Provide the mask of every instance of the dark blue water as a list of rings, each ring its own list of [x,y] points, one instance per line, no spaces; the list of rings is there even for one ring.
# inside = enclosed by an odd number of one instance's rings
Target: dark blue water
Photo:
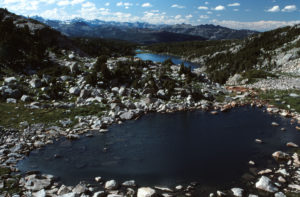
[[[172,185],[189,183],[195,181],[208,186],[222,186],[239,181],[244,173],[249,171],[248,160],[254,160],[258,166],[264,169],[269,165],[274,164],[271,154],[278,150],[292,150],[284,145],[290,141],[300,144],[300,132],[295,130],[295,125],[290,125],[290,120],[269,115],[258,109],[245,107],[232,110],[231,112],[214,115],[204,112],[183,112],[171,114],[149,114],[136,121],[129,121],[122,125],[113,125],[107,134],[98,135],[92,138],[83,137],[79,140],[73,141],[62,139],[54,144],[42,149],[33,151],[29,156],[17,165],[21,171],[37,170],[57,176],[66,184],[76,184],[81,180],[91,181],[97,176],[101,176],[107,179],[115,179],[121,181],[133,179],[142,185]],[[286,132],[280,131],[280,127],[270,126],[273,121],[277,122],[283,127],[287,128]],[[261,139],[266,143],[258,145],[254,142],[257,137]],[[54,154],[62,156],[55,159]]]
[[[187,61],[183,60],[179,57],[174,56],[170,55],[155,54],[151,53],[140,53],[135,56],[145,61],[148,60],[150,60],[154,62],[161,62],[161,63],[168,59],[171,59],[173,63],[175,63],[177,65],[183,63],[184,63],[185,66],[193,68],[199,68],[200,66],[201,65],[197,64]]]

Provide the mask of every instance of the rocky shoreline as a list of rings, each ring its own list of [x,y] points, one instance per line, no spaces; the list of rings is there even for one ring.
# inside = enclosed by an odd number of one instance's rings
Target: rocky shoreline
[[[24,175],[19,175],[19,171],[16,167],[17,162],[21,160],[33,150],[53,143],[55,139],[65,137],[70,140],[75,140],[85,136],[92,137],[92,132],[107,132],[110,125],[115,124],[120,124],[125,121],[135,119],[150,112],[161,113],[171,113],[179,111],[202,110],[215,114],[226,112],[233,108],[248,105],[255,107],[265,107],[267,112],[277,114],[289,118],[300,124],[300,117],[299,113],[279,109],[257,99],[255,90],[238,87],[225,87],[207,81],[199,83],[201,86],[200,91],[203,98],[197,101],[192,96],[193,91],[175,88],[176,92],[167,99],[167,89],[160,89],[154,94],[147,90],[147,84],[145,89],[137,90],[122,86],[116,86],[110,89],[94,88],[84,82],[82,77],[75,78],[64,76],[62,80],[69,91],[62,94],[76,97],[76,102],[43,102],[43,98],[48,98],[44,93],[39,102],[30,96],[17,94],[18,90],[17,85],[20,81],[15,77],[4,77],[4,84],[1,88],[2,96],[6,98],[7,103],[25,102],[24,106],[29,109],[58,108],[70,109],[82,106],[88,106],[94,103],[106,103],[106,111],[100,116],[76,116],[77,123],[71,128],[72,121],[69,119],[59,120],[60,126],[48,126],[44,124],[29,124],[25,122],[19,123],[25,129],[6,129],[1,126],[0,147],[0,160],[1,170],[0,191],[16,189],[14,197],[21,196],[34,196],[38,197],[55,196],[71,197],[76,196],[91,196],[95,197],[106,196],[112,197],[133,196],[143,197],[158,196],[195,196],[194,192],[198,186],[195,182],[184,186],[179,185],[174,188],[157,187],[153,188],[147,187],[137,187],[138,183],[127,181],[121,184],[113,180],[103,180],[99,177],[95,177],[95,181],[100,183],[97,187],[82,182],[75,186],[66,186],[59,183],[53,175],[44,175],[37,172],[29,172]],[[298,153],[291,154],[280,152],[275,152],[272,157],[281,161],[276,169],[266,169],[255,173],[258,178],[255,182],[251,182],[249,188],[234,188],[209,194],[211,196],[246,196],[253,197],[258,195],[267,196],[283,197],[292,191],[300,194],[300,165]],[[43,84],[47,83],[47,75],[42,78],[25,79],[31,87],[40,90],[46,89]],[[179,66],[172,65],[168,74],[178,81],[184,81],[186,76],[178,74]],[[75,56],[71,54],[68,58],[72,61],[60,63],[70,66],[71,72],[78,69],[73,60]],[[107,61],[109,69],[113,70],[118,61],[124,61],[124,59],[112,60]],[[152,64],[149,69],[143,69],[149,73],[155,73],[161,65]],[[215,98],[219,96],[224,97],[224,101],[217,102]],[[84,67],[89,68],[93,64],[87,62]],[[7,192],[3,192],[2,196],[13,196]],[[128,95],[135,97],[134,101],[129,99]],[[288,146],[297,147],[291,141]],[[248,165],[256,165],[251,160]],[[195,69],[194,74],[201,76]],[[256,195],[248,193],[253,191]]]

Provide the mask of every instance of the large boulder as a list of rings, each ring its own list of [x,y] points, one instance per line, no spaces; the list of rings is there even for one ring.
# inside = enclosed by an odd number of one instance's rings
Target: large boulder
[[[235,74],[235,75],[231,77],[226,81],[226,85],[231,85],[232,86],[239,85],[243,78],[240,74]]]
[[[157,95],[157,97],[163,99],[167,99],[167,94],[165,90],[161,89],[162,90],[158,90]]]
[[[17,82],[17,79],[14,77],[8,77],[4,79],[4,82],[7,84],[9,84]]]
[[[244,190],[240,188],[232,188],[231,190],[234,196],[238,197],[242,197],[243,195]]]
[[[97,191],[99,192],[95,192],[93,195],[93,197],[104,197],[105,196],[105,192],[103,191]]]
[[[286,160],[290,159],[290,156],[288,154],[281,151],[277,151],[273,153],[272,156],[274,159],[279,160]]]
[[[149,187],[141,187],[143,188],[139,188],[137,193],[137,197],[153,197],[156,193],[157,192],[153,189]]]
[[[76,194],[80,194],[84,193],[87,189],[86,185],[82,184],[78,184],[72,191],[73,192]]]
[[[33,197],[46,197],[46,193],[44,189],[41,190],[32,194]]]
[[[129,112],[125,112],[120,115],[120,118],[123,120],[130,120],[134,117],[134,113],[131,111],[127,111]]]
[[[28,190],[34,191],[38,191],[49,188],[51,185],[51,180],[47,179],[40,179],[36,178],[36,176],[34,175],[30,175],[32,176],[26,177],[27,180],[25,184],[25,188]]]
[[[81,93],[80,88],[76,87],[72,87],[69,89],[69,93],[73,95],[76,95],[77,96]]]
[[[27,95],[23,95],[21,98],[21,101],[24,102],[28,102],[32,101],[32,98],[31,97]]]
[[[111,181],[107,181],[105,184],[104,188],[108,190],[112,190],[117,188],[117,182],[114,180],[109,180]]]
[[[273,193],[278,191],[278,188],[274,186],[273,185],[271,181],[268,177],[264,176],[262,176],[258,181],[257,183],[256,181],[255,187],[261,190],[263,190],[267,192]]]
[[[13,98],[7,98],[6,103],[12,104],[16,104],[17,102],[17,100]]]

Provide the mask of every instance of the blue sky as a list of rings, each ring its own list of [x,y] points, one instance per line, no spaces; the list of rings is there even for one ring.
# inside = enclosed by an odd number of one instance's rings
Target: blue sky
[[[88,19],[98,19],[108,21],[133,22],[139,21],[155,24],[173,24],[186,23],[195,25],[204,24],[215,24],[237,29],[253,29],[262,31],[288,25],[292,25],[300,22],[300,0],[0,0],[0,7],[5,8],[17,14],[21,14],[27,16],[39,15],[45,18],[54,19],[66,20],[78,17]]]

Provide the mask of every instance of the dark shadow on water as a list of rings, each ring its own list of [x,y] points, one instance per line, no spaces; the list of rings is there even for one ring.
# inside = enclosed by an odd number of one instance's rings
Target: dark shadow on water
[[[54,144],[33,152],[17,165],[21,171],[36,170],[57,176],[66,184],[76,184],[81,180],[91,181],[97,176],[101,176],[105,179],[115,179],[119,181],[134,179],[141,185],[168,185],[185,184],[195,181],[208,186],[223,186],[238,183],[242,176],[249,171],[249,160],[254,160],[259,168],[274,164],[271,155],[276,150],[287,150],[285,144],[291,141],[300,144],[300,135],[290,124],[290,120],[265,113],[260,109],[246,107],[234,109],[230,112],[217,115],[199,111],[193,112],[180,112],[172,114],[149,114],[136,121],[129,121],[122,125],[113,125],[107,134],[96,136],[92,138],[83,137],[76,141],[60,140]],[[280,131],[280,127],[270,126],[273,121],[277,122],[283,127],[287,128],[286,132]],[[258,137],[266,143],[258,145],[253,141]]]

